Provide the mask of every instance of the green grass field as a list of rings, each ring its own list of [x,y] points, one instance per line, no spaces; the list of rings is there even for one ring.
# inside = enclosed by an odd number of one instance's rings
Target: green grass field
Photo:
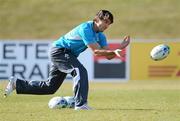
[[[96,12],[101,9],[108,9],[115,15],[115,23],[105,32],[108,39],[118,39],[122,38],[126,35],[130,35],[132,38],[143,39],[160,39],[179,38],[180,26],[180,0],[65,0],[0,0],[0,39],[55,39],[68,31],[78,24],[85,21],[92,20]],[[53,110],[48,108],[48,101],[55,96],[67,96],[72,95],[72,83],[64,83],[60,89],[53,95],[46,95],[42,96],[32,95],[16,95],[15,92],[8,98],[3,98],[3,90],[7,82],[0,82],[0,121],[180,121],[180,81],[170,81],[130,81],[127,83],[90,83],[89,101],[89,105],[93,107],[95,110],[87,111],[76,111],[72,109],[59,109]]]
[[[142,38],[146,39],[153,38],[159,39],[170,38],[179,38],[180,24],[180,6],[179,8],[180,2],[179,0],[65,0],[67,1],[61,0],[0,0],[0,39],[39,39],[37,38],[46,39],[51,38],[56,39],[61,35],[67,32],[75,26],[83,22],[88,20],[92,20],[97,11],[101,9],[106,9],[111,10],[115,17],[115,22],[106,33],[108,38],[113,39],[117,39],[122,38],[126,35],[131,35],[132,38]]]
[[[90,83],[89,104],[95,109],[88,111],[76,111],[72,109],[49,109],[47,105],[50,99],[55,96],[63,96],[72,95],[72,83],[64,83],[57,93],[53,95],[40,96],[32,95],[16,95],[15,92],[9,97],[5,98],[1,95],[0,99],[0,121],[180,121],[180,81],[130,81],[127,83]],[[3,94],[3,88],[7,82],[0,82],[1,94]]]

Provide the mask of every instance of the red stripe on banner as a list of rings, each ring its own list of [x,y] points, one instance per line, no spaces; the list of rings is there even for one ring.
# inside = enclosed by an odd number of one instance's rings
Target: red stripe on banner
[[[157,70],[153,69],[155,70],[150,70],[147,72],[152,73],[173,73],[175,71],[173,70]]]
[[[178,53],[178,56],[180,56],[180,50]]]
[[[180,76],[180,70],[179,70],[176,75],[176,76]]]
[[[159,69],[174,69],[178,67],[176,66],[170,66],[172,65],[166,66],[154,66],[150,65],[149,68],[152,69],[150,68]]]
[[[150,67],[149,65],[148,71],[149,75],[148,73],[149,77],[171,77],[177,67],[177,66],[170,65],[166,66],[160,65],[162,66],[155,66],[151,65]]]
[[[149,77],[171,77],[173,75],[169,74],[149,74]]]

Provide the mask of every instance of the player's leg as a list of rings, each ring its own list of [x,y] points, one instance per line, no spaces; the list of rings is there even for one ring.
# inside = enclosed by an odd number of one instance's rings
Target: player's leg
[[[59,57],[58,55],[58,59],[54,60],[53,58],[53,62],[57,65],[58,69],[62,72],[69,73],[73,76],[74,83],[73,90],[74,88],[74,93],[75,103],[76,107],[86,106],[87,107],[88,89],[88,77],[87,70],[85,68],[79,61],[70,51],[66,50],[62,51],[58,51]],[[55,52],[59,49],[55,48],[54,52]],[[88,109],[90,109],[89,107]]]
[[[74,94],[75,102],[75,109],[82,109],[82,107],[86,107],[83,109],[87,110],[91,108],[88,105],[87,107],[88,92],[89,88],[88,81],[88,76],[87,71],[83,65],[78,61],[78,59],[72,57],[71,59],[73,66],[74,69],[71,74],[73,77],[74,84],[73,85]]]
[[[16,90],[17,94],[41,94],[39,95],[48,94],[52,94],[56,92],[63,82],[67,74],[60,71],[59,72],[58,68],[54,65],[53,64],[50,70],[49,77],[47,81],[34,81],[36,80],[29,81],[25,80],[17,79],[16,84]]]
[[[65,70],[67,67],[63,65],[67,65],[67,60],[64,55],[65,53],[65,52],[57,48],[52,48],[51,51],[50,55],[52,63],[51,68],[49,75],[49,77],[47,81],[33,81],[22,79],[16,79],[14,78],[10,79],[10,81],[5,90],[5,94],[6,96],[10,94],[15,88],[17,92],[19,94],[53,94],[59,87],[63,82],[67,74],[59,70],[64,70],[60,68],[62,68],[66,67]]]
[[[17,94],[47,94],[51,94],[55,93],[60,86],[63,82],[67,74],[60,71],[58,69],[55,65],[52,65],[49,73],[49,77],[47,81],[39,81],[31,80],[19,79],[15,77],[11,77],[7,86],[5,90],[5,96],[7,96],[12,93],[13,90],[16,90]]]

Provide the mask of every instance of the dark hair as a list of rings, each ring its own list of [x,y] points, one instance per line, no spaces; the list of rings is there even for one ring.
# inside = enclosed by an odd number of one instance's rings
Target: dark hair
[[[102,10],[98,11],[98,12],[95,17],[95,19],[98,18],[101,20],[109,19],[111,22],[112,25],[113,21],[113,17],[112,13],[107,10]]]

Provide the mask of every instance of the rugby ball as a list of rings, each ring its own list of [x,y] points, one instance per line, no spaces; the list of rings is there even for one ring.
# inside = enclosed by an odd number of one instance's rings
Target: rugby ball
[[[67,106],[65,107],[70,108],[74,108],[75,104],[75,102],[74,97],[70,96],[65,96],[64,98],[67,102]]]
[[[51,98],[48,104],[48,107],[52,109],[56,109],[65,108],[67,105],[67,103],[66,99],[62,98],[64,97],[57,97],[59,96]]]
[[[164,44],[159,44],[161,45],[158,45],[152,48],[151,52],[150,53],[151,58],[156,61],[162,60],[168,56],[170,52],[170,47],[169,46]]]

